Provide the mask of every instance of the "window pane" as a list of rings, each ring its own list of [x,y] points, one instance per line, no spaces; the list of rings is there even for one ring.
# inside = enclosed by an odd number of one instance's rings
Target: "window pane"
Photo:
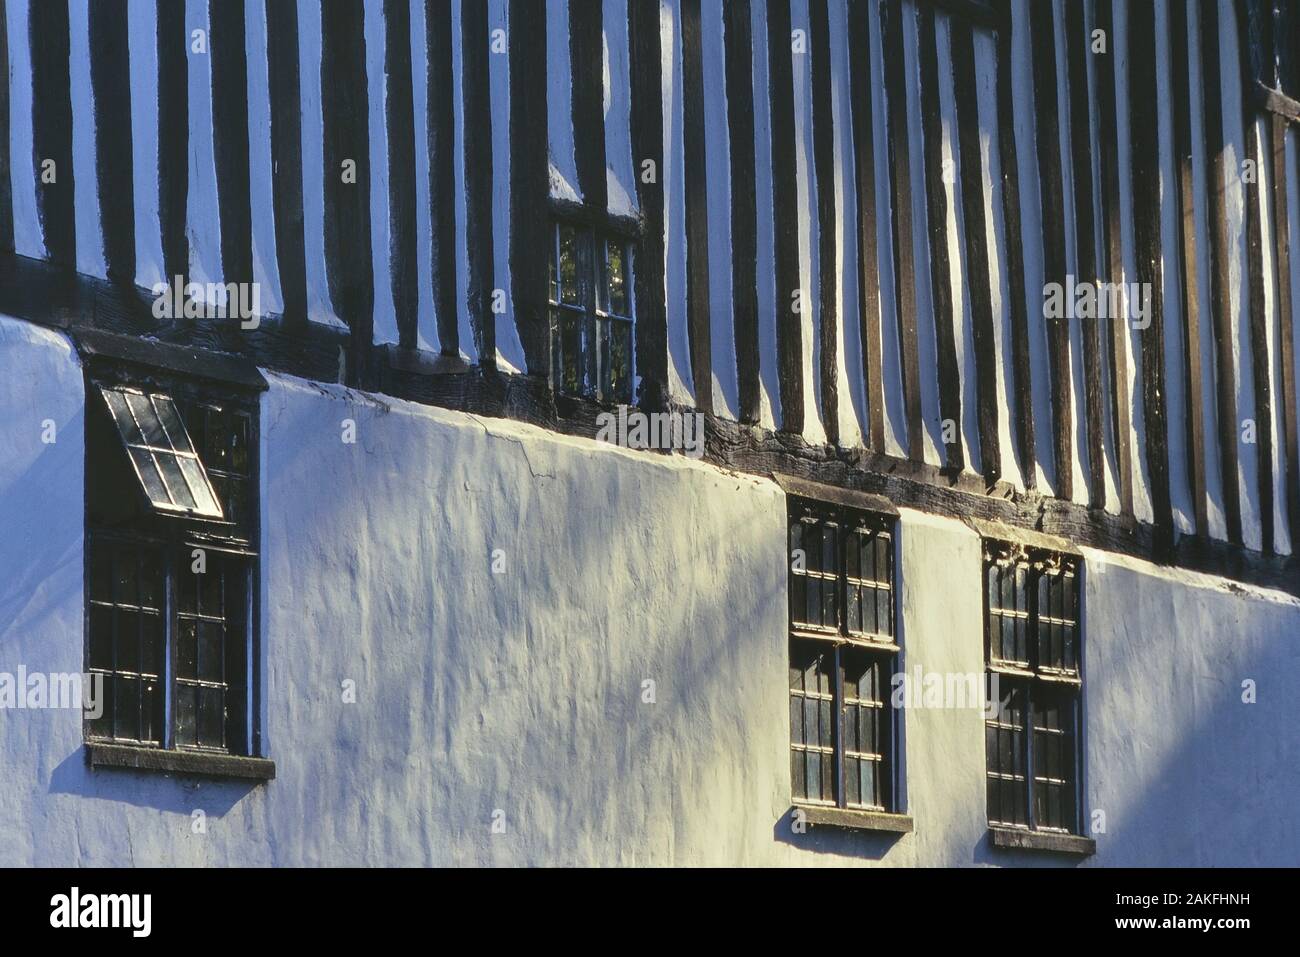
[[[559,243],[560,265],[559,269],[560,295],[559,301],[566,304],[583,306],[583,299],[580,282],[579,263],[580,253],[578,245],[578,234],[572,226],[560,225],[559,230]]]
[[[607,245],[607,268],[608,300],[607,311],[618,316],[629,316],[626,276],[626,251],[623,244],[611,240]]]
[[[148,396],[133,392],[126,392],[127,403],[143,436],[144,443],[152,447],[166,449],[172,447]]]
[[[988,810],[990,822],[1022,826],[1029,822],[1023,812],[1025,791],[1027,786],[1021,755],[1025,691],[1023,685],[1003,680],[999,688],[999,710],[993,717],[986,719],[986,756],[990,798]]]
[[[607,331],[607,344],[606,351],[602,353],[605,380],[604,389],[605,397],[608,401],[619,402],[629,402],[631,398],[632,323],[616,320],[610,320],[604,324]]]
[[[179,452],[194,452],[190,437],[185,428],[179,412],[175,404],[168,396],[156,395],[152,398],[157,411],[159,420],[166,434],[166,438],[161,447],[174,449]]]
[[[153,455],[147,450],[132,447],[129,451],[146,494],[150,502],[156,506],[171,507],[173,503],[156,464]]]

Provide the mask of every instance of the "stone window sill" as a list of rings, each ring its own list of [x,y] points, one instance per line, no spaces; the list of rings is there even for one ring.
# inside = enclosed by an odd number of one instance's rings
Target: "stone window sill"
[[[92,768],[111,768],[170,773],[218,778],[268,781],[275,778],[275,763],[270,759],[220,754],[86,742],[87,761]]]
[[[1093,839],[1076,835],[1043,831],[1032,831],[1012,828],[990,827],[989,832],[992,845],[996,848],[1015,850],[1026,850],[1061,854],[1079,857],[1092,856],[1096,851],[1096,843]]]
[[[909,833],[913,831],[913,820],[909,815],[858,809],[848,809],[815,805],[795,804],[795,810],[802,813],[804,821],[811,826],[829,826],[852,830],[898,834]]]

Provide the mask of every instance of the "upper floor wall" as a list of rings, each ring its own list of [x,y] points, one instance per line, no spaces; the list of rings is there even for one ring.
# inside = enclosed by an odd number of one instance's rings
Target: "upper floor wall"
[[[1133,3],[1104,0],[477,0],[278,2],[263,0],[0,0],[0,308],[41,321],[87,323],[253,355],[264,365],[443,404],[472,406],[520,389],[536,398],[555,374],[547,269],[556,218],[608,231],[632,242],[635,398],[645,407],[688,406],[713,414],[710,454],[761,472],[776,447],[825,479],[893,491],[898,481],[962,492],[949,511],[1017,508],[1011,518],[1162,556],[1238,544],[1294,578],[1293,539],[1300,525],[1293,283],[1300,263],[1289,242],[1297,195],[1296,15],[1261,0]],[[262,326],[155,318],[149,291],[179,275],[198,284],[256,283]],[[551,402],[550,420],[582,432],[598,407]],[[1098,320],[1095,281],[1123,285]]]

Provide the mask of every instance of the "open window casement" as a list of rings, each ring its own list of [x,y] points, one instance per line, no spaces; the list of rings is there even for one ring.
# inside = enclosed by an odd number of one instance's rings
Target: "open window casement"
[[[223,511],[206,468],[196,451],[177,404],[168,395],[101,385],[100,390],[146,498],[155,509],[162,512],[221,520]]]

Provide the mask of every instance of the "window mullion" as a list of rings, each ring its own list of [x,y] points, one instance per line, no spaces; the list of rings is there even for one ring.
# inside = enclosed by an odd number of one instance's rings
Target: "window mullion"
[[[176,740],[175,728],[176,712],[176,664],[178,652],[178,609],[176,573],[179,546],[174,544],[163,548],[164,564],[164,629],[164,672],[162,679],[164,698],[163,734],[164,748],[174,749]]]

